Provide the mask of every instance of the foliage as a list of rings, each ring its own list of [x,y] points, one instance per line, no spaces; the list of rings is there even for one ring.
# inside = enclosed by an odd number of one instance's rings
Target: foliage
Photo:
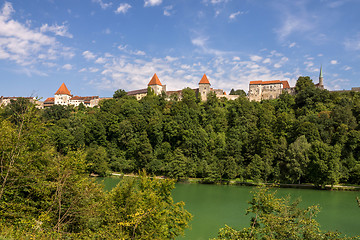
[[[252,218],[250,223],[250,227],[239,230],[226,226],[219,230],[218,238],[219,240],[232,239],[247,239],[251,240],[260,239],[294,240],[299,239],[312,239],[316,240],[321,239],[356,239],[341,236],[339,232],[324,232],[320,230],[319,225],[315,219],[316,215],[319,211],[319,206],[312,206],[302,209],[298,207],[299,201],[290,202],[290,197],[284,198],[280,198],[276,197],[276,191],[272,191],[268,188],[262,186],[257,189],[253,196],[252,200],[249,202],[250,206],[247,211],[247,214],[251,214]]]
[[[101,133],[93,140],[91,145],[84,150],[77,135],[86,131],[78,122],[82,119],[72,118],[65,122],[66,118],[54,119],[58,124],[47,125],[41,113],[32,104],[27,103],[26,107],[20,108],[8,107],[5,112],[16,109],[16,118],[5,114],[0,119],[0,238],[11,239],[99,239],[129,238],[144,239],[171,239],[183,233],[191,216],[184,208],[184,203],[174,203],[171,196],[173,182],[166,180],[152,180],[144,174],[139,179],[127,180],[132,183],[132,188],[128,188],[128,181],[123,181],[112,193],[105,192],[101,186],[88,177],[89,171],[102,175],[107,173],[108,152],[106,148],[95,143],[101,143]],[[125,213],[134,217],[135,227],[123,227],[120,223],[128,223],[129,219]],[[146,218],[141,217],[142,212],[146,214]],[[124,201],[119,202],[119,194]],[[126,193],[134,197],[127,198]]]

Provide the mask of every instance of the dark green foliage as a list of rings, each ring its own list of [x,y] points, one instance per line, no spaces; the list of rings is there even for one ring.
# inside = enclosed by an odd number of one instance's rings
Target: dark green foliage
[[[115,91],[113,95],[114,100],[115,99],[118,98],[121,98],[127,95],[126,91],[122,89],[119,89]]]
[[[246,92],[244,90],[240,89],[236,90],[236,91],[233,89],[232,88],[229,94],[229,95],[233,95],[246,96]]]
[[[230,94],[240,94],[239,98],[235,100],[218,99],[215,94],[208,94],[206,102],[201,102],[195,91],[189,88],[182,90],[182,99],[166,101],[164,94],[158,96],[149,88],[149,94],[139,101],[126,95],[122,89],[115,91],[116,98],[100,101],[100,108],[74,109],[56,105],[42,111],[43,119],[47,125],[48,135],[52,144],[60,154],[65,155],[69,152],[81,150],[88,154],[88,171],[102,175],[111,171],[131,173],[144,169],[150,173],[181,179],[192,177],[199,177],[208,182],[216,182],[236,178],[247,180],[272,182],[293,183],[312,182],[320,186],[327,184],[336,184],[341,182],[360,183],[360,94],[356,92],[342,93],[318,89],[309,77],[299,77],[296,86],[296,95],[284,93],[277,99],[251,103],[239,90],[233,90]],[[27,105],[23,100],[13,103],[2,110],[2,116],[16,123],[16,114]]]

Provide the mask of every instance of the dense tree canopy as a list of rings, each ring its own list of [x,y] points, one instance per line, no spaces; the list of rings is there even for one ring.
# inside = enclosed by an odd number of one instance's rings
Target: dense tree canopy
[[[277,99],[258,102],[249,102],[245,95],[238,90],[231,93],[243,95],[235,100],[218,99],[213,93],[209,95],[206,102],[201,102],[192,89],[183,89],[181,101],[174,99],[167,101],[163,95],[150,94],[139,101],[128,95],[120,89],[115,92],[116,98],[100,101],[100,108],[75,108],[56,105],[39,112],[46,127],[50,141],[58,153],[66,155],[68,152],[80,150],[85,152],[88,171],[104,176],[112,171],[128,173],[143,169],[152,174],[163,175],[177,179],[185,179],[189,177],[198,177],[207,182],[213,182],[237,178],[241,180],[293,183],[311,182],[321,186],[343,182],[358,184],[360,180],[360,124],[360,94],[356,92],[331,92],[316,88],[310,77],[300,77],[297,82],[295,95],[284,93]],[[15,124],[19,121],[17,112],[24,108],[24,101],[12,103],[2,111],[3,118]]]

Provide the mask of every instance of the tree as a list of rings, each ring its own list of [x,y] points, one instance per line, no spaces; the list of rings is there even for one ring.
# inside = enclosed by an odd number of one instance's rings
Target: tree
[[[246,96],[247,95],[245,91],[241,89],[236,90],[236,91],[233,89],[232,88],[229,94],[229,95],[233,95]]]
[[[276,192],[271,192],[267,187],[259,187],[257,191],[255,192],[251,201],[249,202],[250,206],[247,211],[247,214],[251,214],[252,216],[250,227],[240,230],[236,230],[228,226],[226,226],[219,231],[217,240],[236,239],[243,239],[254,240],[259,239],[294,240],[306,239],[310,240],[329,239],[356,239],[354,238],[343,237],[337,232],[324,232],[320,230],[319,225],[314,218],[319,211],[319,206],[311,206],[305,209],[300,209],[298,205],[300,201],[291,202],[289,197],[287,198],[276,198]]]
[[[115,91],[113,95],[113,98],[116,99],[121,98],[127,95],[127,92],[126,91],[122,89],[119,89]]]
[[[188,227],[188,222],[192,217],[184,208],[184,202],[174,203],[171,195],[171,191],[174,187],[174,182],[170,180],[151,179],[143,172],[141,172],[139,178],[125,178],[112,190],[107,199],[107,203],[110,207],[106,213],[106,221],[108,226],[106,229],[107,239],[116,239],[120,238],[127,239],[173,239],[178,236],[183,234],[184,229]]]
[[[300,76],[297,81],[296,84],[295,89],[296,93],[298,93],[306,89],[313,89],[315,86],[311,78],[307,76],[306,77],[302,76]]]
[[[87,152],[86,159],[88,166],[88,170],[90,173],[94,173],[99,175],[100,176],[105,176],[107,175],[109,170],[108,167],[108,155],[105,148],[101,146],[93,145],[91,145]]]
[[[307,166],[310,160],[309,159],[308,155],[311,145],[307,141],[304,135],[302,135],[296,139],[296,141],[290,144],[286,155],[286,160],[284,168],[284,172],[282,174],[285,179],[293,183],[298,182],[300,185],[301,179],[305,174]]]

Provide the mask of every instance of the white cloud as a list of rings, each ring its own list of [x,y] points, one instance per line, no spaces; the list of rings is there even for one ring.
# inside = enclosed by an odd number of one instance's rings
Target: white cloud
[[[344,66],[344,70],[347,71],[353,69],[349,66]]]
[[[95,63],[102,64],[104,64],[106,61],[106,59],[102,57],[100,57],[96,59]]]
[[[141,56],[145,56],[147,54],[143,51],[139,50],[130,50],[128,49],[128,45],[120,45],[119,44],[118,49],[128,54],[133,55]]]
[[[251,55],[250,57],[251,61],[255,61],[256,62],[262,60],[262,57],[257,55]]]
[[[91,73],[95,73],[99,71],[99,69],[98,68],[90,67],[89,70]]]
[[[296,42],[293,42],[289,44],[289,48],[292,48],[296,46]]]
[[[332,60],[329,62],[333,65],[338,64],[338,61],[336,60]]]
[[[73,35],[68,32],[68,27],[63,24],[64,25],[57,25],[57,24],[49,26],[48,24],[43,24],[40,29],[40,32],[53,32],[55,35],[64,37],[73,38]]]
[[[95,56],[92,52],[88,51],[84,51],[82,54],[86,60],[91,60],[96,58],[96,54]]]
[[[13,8],[11,3],[5,2],[0,12],[0,59],[5,59],[16,62],[17,64],[24,65],[33,65],[40,62],[49,63],[48,60],[54,60],[61,56],[70,56],[73,54],[69,48],[66,48],[56,41],[56,38],[47,35],[37,29],[31,29],[31,21],[27,20],[25,25],[13,19],[11,19],[12,15],[15,11]],[[57,33],[60,35],[61,31]],[[64,30],[62,33],[65,34]]]
[[[98,3],[102,9],[106,9],[112,5],[112,2],[106,3],[103,2],[103,0],[92,0],[92,2]]]
[[[112,31],[108,28],[106,28],[103,32],[106,34],[110,34],[111,32]]]
[[[274,64],[264,66],[263,61],[254,62],[249,60],[247,61],[241,61],[237,55],[216,55],[211,57],[206,61],[202,61],[195,57],[191,59],[174,59],[173,57],[165,56],[161,58],[151,58],[146,56],[141,59],[135,56],[122,55],[118,57],[112,57],[104,66],[104,68],[99,70],[103,77],[93,81],[92,84],[103,89],[116,89],[125,87],[127,91],[146,88],[148,82],[156,72],[162,84],[167,85],[167,90],[180,90],[186,87],[196,88],[203,74],[206,73],[213,87],[222,89],[228,92],[231,88],[238,89],[243,89],[247,91],[250,80],[272,80],[277,79],[288,80],[292,86],[296,81],[296,77],[300,74],[293,72],[283,72],[279,62],[288,60],[284,55],[277,53],[281,56],[273,56]],[[226,79],[226,81],[221,80]]]
[[[165,57],[165,58],[168,62],[172,62],[177,60],[179,58],[168,56]]]
[[[162,0],[144,0],[144,6],[146,7],[150,7],[160,5],[162,2]]]
[[[80,72],[86,72],[88,70],[85,68],[83,68],[78,71]]]
[[[310,32],[313,32],[313,30],[317,29],[319,16],[311,11],[311,9],[307,9],[307,1],[293,1],[286,4],[282,3],[274,4],[274,5],[281,14],[279,14],[280,26],[279,28],[275,29],[275,31],[278,35],[279,39],[282,41],[286,39],[289,36],[295,33],[298,34],[302,34]],[[312,34],[312,38],[315,39],[314,35],[318,32]],[[319,37],[318,35],[315,37]]]
[[[164,7],[164,12],[162,13],[166,16],[171,16],[172,14],[172,12],[173,6],[171,5],[169,6]]]
[[[214,5],[228,2],[228,0],[204,0],[203,2],[207,4],[209,2]]]
[[[241,11],[236,11],[238,12],[232,13],[230,14],[229,17],[230,20],[235,20],[235,18],[239,15],[241,15],[245,13]]]
[[[191,39],[192,44],[199,47],[204,47],[208,39],[209,38],[201,36],[196,38]]]
[[[116,13],[118,14],[121,13],[125,14],[132,6],[130,4],[126,3],[121,3],[115,12]]]
[[[70,64],[66,64],[61,67],[66,70],[70,70],[74,67]]]
[[[13,12],[15,12],[15,10],[13,8],[11,3],[7,2],[5,2],[2,10],[1,17],[2,17],[4,21],[8,20]]]
[[[269,58],[266,58],[266,60],[265,58],[263,62],[264,64],[271,63],[271,59]]]

